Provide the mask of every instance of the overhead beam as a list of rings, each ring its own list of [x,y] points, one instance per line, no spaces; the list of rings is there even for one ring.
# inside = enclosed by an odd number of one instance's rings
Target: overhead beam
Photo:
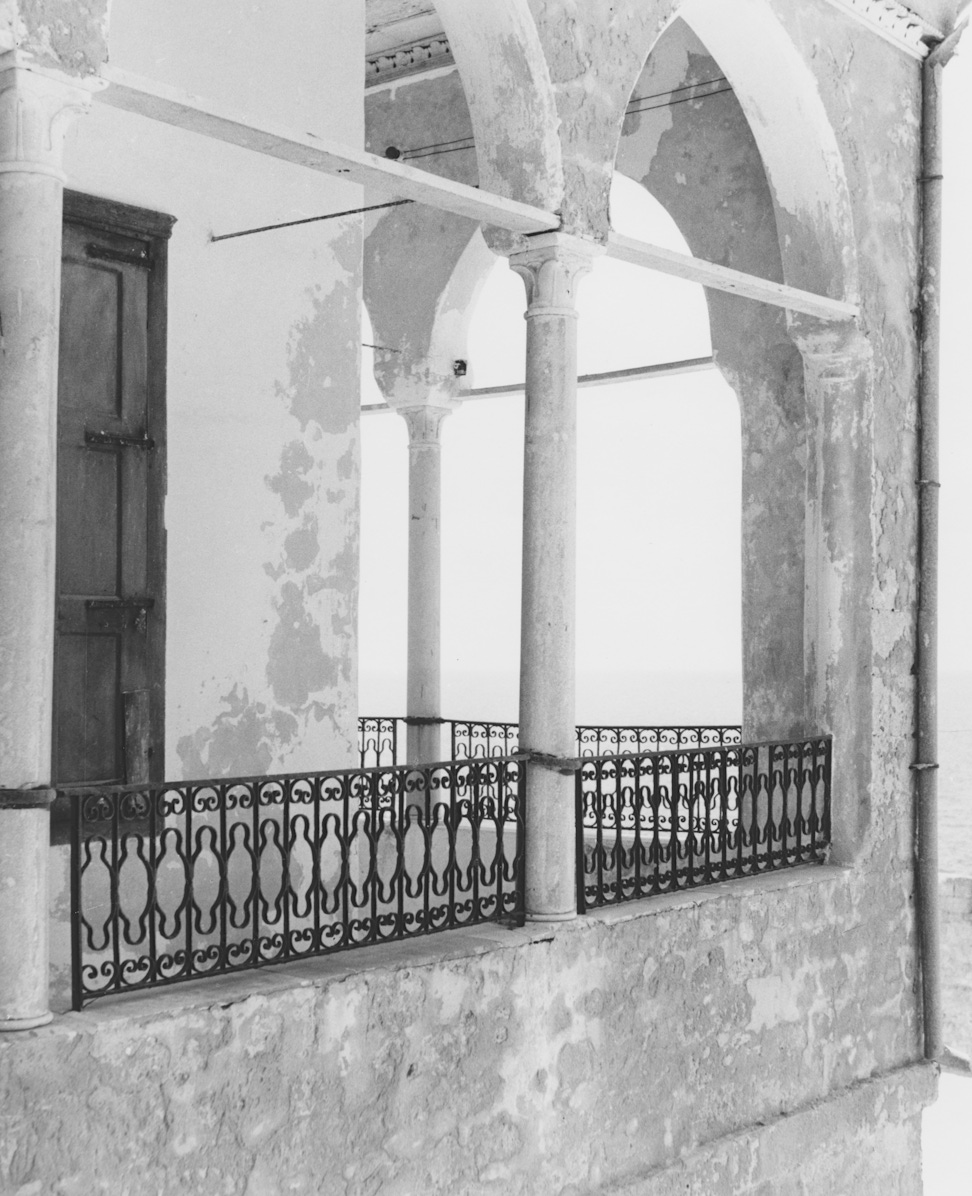
[[[525,235],[554,231],[560,228],[559,215],[395,161],[320,138],[267,123],[255,124],[251,119],[206,100],[114,68],[105,68],[106,88],[95,95],[101,103],[254,152],[474,220]],[[825,319],[843,321],[856,318],[859,309],[852,304],[782,285],[612,232],[607,246],[608,256],[713,288]]]
[[[501,227],[515,233],[526,234],[557,230],[560,224],[559,216],[404,164],[308,134],[302,134],[266,122],[256,123],[250,118],[222,107],[209,100],[187,94],[121,70],[106,67],[104,75],[110,85],[95,95],[98,102],[283,161],[456,214],[483,223]]]
[[[608,239],[607,253],[610,257],[750,299],[831,321],[846,321],[855,319],[860,312],[856,305],[767,280],[612,232]]]
[[[710,356],[578,376],[578,388],[585,388],[682,375],[709,370],[715,367],[714,358]],[[497,386],[472,389],[457,395],[463,402],[523,393],[526,385],[522,382]],[[376,414],[394,411],[393,407],[386,403],[362,405],[361,414]]]

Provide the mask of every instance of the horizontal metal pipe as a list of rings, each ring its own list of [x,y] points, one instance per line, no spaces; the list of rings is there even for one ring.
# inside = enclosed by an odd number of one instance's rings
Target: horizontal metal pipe
[[[715,367],[714,357],[710,356],[578,376],[578,387],[584,388],[642,380],[676,376],[704,371]],[[457,396],[464,401],[524,393],[524,384],[519,382],[497,386],[472,389]],[[362,414],[376,414],[395,410],[386,403],[365,405],[361,407]]]

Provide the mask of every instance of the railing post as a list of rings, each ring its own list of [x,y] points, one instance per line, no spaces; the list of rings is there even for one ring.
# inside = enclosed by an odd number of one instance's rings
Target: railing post
[[[528,919],[544,921],[569,920],[577,915],[574,780],[561,761],[572,758],[576,749],[575,708],[575,588],[577,324],[575,297],[578,281],[590,268],[597,247],[563,234],[551,233],[530,238],[529,247],[510,256],[510,265],[525,281],[527,293],[527,326],[520,683],[520,749],[528,754],[529,804],[527,808],[526,906]]]
[[[587,907],[585,885],[585,862],[583,792],[583,766],[574,774],[575,816],[575,833],[576,853],[575,874],[577,901],[577,914],[585,914]]]

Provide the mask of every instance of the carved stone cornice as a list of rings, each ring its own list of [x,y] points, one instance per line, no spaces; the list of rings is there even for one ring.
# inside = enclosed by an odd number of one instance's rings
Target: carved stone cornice
[[[847,13],[888,41],[912,56],[921,59],[927,56],[930,48],[925,39],[937,41],[942,39],[943,33],[910,9],[896,0],[826,0],[829,4]]]
[[[365,89],[392,82],[405,77],[454,64],[454,58],[446,34],[439,34],[429,38],[423,38],[416,42],[366,55],[365,80]]]
[[[92,92],[100,86],[99,80],[81,80],[32,65],[24,60],[15,50],[0,55],[0,173],[14,172],[48,174],[63,181],[62,162],[64,138],[73,116],[88,109]]]

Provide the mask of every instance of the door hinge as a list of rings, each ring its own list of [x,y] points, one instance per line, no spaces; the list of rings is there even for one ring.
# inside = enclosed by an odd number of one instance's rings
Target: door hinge
[[[84,435],[85,443],[89,445],[101,445],[113,447],[131,447],[148,451],[156,448],[154,439],[145,435],[136,435],[90,430],[86,429]]]
[[[90,259],[107,261],[150,268],[151,263],[149,251],[147,246],[130,249],[115,248],[94,243],[88,243],[85,247],[86,256]]]
[[[147,628],[147,613],[154,608],[155,602],[154,598],[140,597],[127,598],[113,597],[94,599],[87,599],[84,604],[87,610],[117,611],[121,613],[134,612],[134,626],[137,633],[144,634]]]

